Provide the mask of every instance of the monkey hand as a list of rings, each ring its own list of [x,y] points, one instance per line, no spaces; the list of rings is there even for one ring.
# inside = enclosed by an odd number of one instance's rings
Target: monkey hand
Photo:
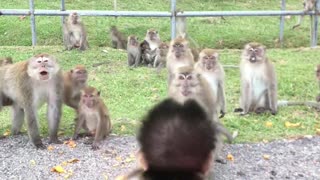
[[[98,144],[94,142],[91,147],[92,147],[92,150],[98,150],[99,148]]]
[[[226,113],[222,110],[221,109],[219,118],[223,118],[224,117]]]
[[[46,149],[46,147],[41,141],[33,144],[35,145],[37,149],[41,149],[42,150]]]

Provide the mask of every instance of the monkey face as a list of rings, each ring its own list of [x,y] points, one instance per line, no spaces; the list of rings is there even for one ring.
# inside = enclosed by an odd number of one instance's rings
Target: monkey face
[[[70,15],[70,16],[72,24],[77,24],[78,23],[78,19],[79,17],[77,13],[75,12]]]
[[[249,45],[249,46],[246,47],[244,53],[245,58],[251,63],[255,63],[260,62],[264,60],[265,52],[264,48],[262,46],[254,47],[253,45],[253,47]]]
[[[59,68],[56,62],[47,55],[39,55],[29,60],[28,69],[28,75],[31,77],[36,79],[37,80],[46,81],[51,79],[59,70]]]
[[[81,98],[82,104],[83,104],[89,108],[93,108],[97,103],[97,98],[99,95],[93,92],[93,93],[92,93],[87,92],[83,93]]]
[[[138,46],[139,45],[138,38],[139,37],[133,36],[129,36],[128,39],[129,44],[132,46]]]
[[[73,79],[77,82],[83,84],[85,84],[87,80],[88,77],[86,69],[74,69],[76,70],[71,70],[72,75],[72,79]]]
[[[213,53],[212,55],[207,55],[203,56],[201,60],[203,67],[207,70],[211,70],[216,66],[217,60],[217,55],[216,57]]]
[[[176,57],[179,58],[185,53],[185,48],[184,44],[180,43],[175,43],[173,46],[173,51]]]
[[[196,74],[190,73],[179,73],[176,80],[177,81],[176,85],[180,92],[182,96],[188,97],[195,93],[195,90],[196,88],[199,84],[199,82],[195,75]]]
[[[152,31],[148,31],[148,33],[147,33],[151,41],[152,40],[157,40],[158,38],[158,32],[154,30],[150,30]]]

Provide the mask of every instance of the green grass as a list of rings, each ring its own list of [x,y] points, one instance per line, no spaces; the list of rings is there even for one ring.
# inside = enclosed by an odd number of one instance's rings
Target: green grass
[[[188,34],[198,43],[200,47],[222,48],[242,48],[245,43],[252,41],[258,41],[270,48],[279,47],[278,39],[279,33],[279,17],[226,17],[224,21],[220,17],[212,18],[194,18],[188,18]],[[138,36],[142,39],[145,35],[147,29],[151,28],[155,28],[159,30],[162,40],[165,41],[170,41],[170,23],[169,18],[136,18],[120,17],[116,19],[112,17],[89,17],[87,16],[82,18],[84,23],[87,27],[88,33],[89,43],[92,47],[101,46],[111,46],[110,39],[107,31],[111,25],[115,25],[126,35],[134,34]],[[280,10],[280,2],[271,0],[253,0],[249,1],[245,0],[226,0],[222,1],[214,0],[204,0],[200,1],[186,0],[177,2],[177,8],[187,11],[196,11],[259,10]],[[6,45],[27,46],[31,45],[30,17],[21,20],[16,16],[0,16],[0,45]],[[61,21],[60,17],[52,17],[36,16],[37,38],[38,45],[62,45],[62,40]],[[310,46],[309,23],[310,25],[309,17],[305,17],[303,24],[297,29],[293,31],[291,28],[297,21],[297,17],[293,16],[285,20],[284,43],[284,47],[293,47]],[[129,0],[118,0],[118,10],[139,11],[170,11],[170,1],[166,0],[162,0],[151,2],[148,0],[138,0],[133,3]],[[66,3],[66,9],[71,10],[113,10],[113,1],[106,1],[98,0],[94,1],[84,0],[68,0]],[[14,0],[1,0],[0,9],[28,9],[28,1]],[[35,1],[35,9],[52,9],[59,10],[60,6],[60,0],[53,1]],[[287,10],[298,10],[302,9],[302,5],[301,0],[293,0],[286,3]]]
[[[116,19],[112,17],[81,17],[87,28],[90,47],[86,52],[70,51],[63,51],[62,40],[61,21],[60,17],[50,17],[40,16],[36,18],[38,48],[30,48],[31,42],[30,17],[21,20],[15,16],[0,16],[0,57],[11,56],[17,61],[25,60],[35,54],[42,52],[47,52],[59,58],[61,67],[66,71],[77,64],[85,64],[90,71],[89,84],[97,88],[102,92],[102,96],[110,111],[114,130],[113,132],[120,135],[134,135],[141,119],[150,108],[165,97],[167,93],[166,72],[157,75],[153,69],[142,67],[134,69],[129,69],[126,64],[126,52],[118,50],[110,49],[111,42],[107,31],[111,25],[115,25],[126,35],[134,34],[143,39],[148,28],[158,28],[162,41],[170,41],[170,18],[130,18],[120,17]],[[226,88],[228,113],[222,121],[230,131],[239,130],[239,136],[235,142],[260,141],[309,134],[315,134],[315,129],[320,127],[319,113],[312,109],[304,107],[284,107],[279,109],[279,114],[275,116],[267,114],[261,116],[253,115],[241,117],[232,112],[234,108],[239,106],[240,84],[238,69],[226,69]],[[200,46],[220,49],[222,64],[239,64],[240,50],[227,50],[242,48],[245,43],[252,41],[257,41],[263,43],[269,48],[279,48],[278,38],[279,32],[279,17],[225,17],[226,21],[218,17],[215,18],[188,18],[188,33]],[[286,18],[284,47],[296,49],[271,49],[267,52],[270,58],[276,65],[279,82],[279,99],[294,100],[313,100],[318,91],[314,76],[314,66],[319,63],[319,49],[305,49],[296,47],[308,47],[310,43],[309,38],[309,20],[307,16],[301,26],[292,32],[291,27],[296,23],[297,17]],[[185,0],[178,1],[177,8],[187,11],[254,10],[280,10],[280,1],[238,0],[204,0],[200,1]],[[118,0],[118,10],[147,11],[170,11],[170,1],[163,0],[151,2],[146,0],[139,0],[134,2],[127,0]],[[66,9],[113,10],[113,1],[66,0]],[[74,111],[64,105],[60,130],[70,137],[74,127]],[[0,9],[28,9],[28,1],[14,0],[1,0]],[[0,114],[0,134],[11,127],[9,108],[4,108]],[[60,9],[60,0],[53,1],[36,1],[35,9]],[[40,112],[41,133],[45,136],[47,135],[47,126],[44,107]],[[302,5],[300,0],[287,1],[287,10],[299,10]],[[289,129],[284,126],[284,121],[301,122],[302,126]],[[106,64],[98,67],[91,66],[98,62],[106,62]],[[266,120],[272,122],[273,126],[269,129],[265,125]],[[107,49],[107,53],[102,51]]]
[[[45,52],[52,54],[57,57],[62,68],[65,70],[72,68],[75,64],[82,64],[86,65],[89,71],[89,85],[96,87],[101,91],[102,96],[110,111],[113,127],[113,132],[119,135],[134,135],[140,124],[142,118],[151,107],[166,97],[167,91],[166,79],[167,75],[164,69],[159,76],[153,68],[142,67],[131,69],[127,67],[125,51],[111,49],[102,47],[96,48],[91,48],[85,52],[71,51],[62,51],[63,46],[37,47],[33,49],[30,47],[18,47],[2,46],[0,49],[1,56],[13,56],[15,62],[27,59],[34,54]],[[316,127],[320,127],[320,122],[318,117],[320,114],[313,109],[304,107],[283,107],[279,109],[279,113],[275,116],[268,114],[260,115],[253,115],[242,117],[237,114],[233,113],[233,109],[239,106],[240,87],[239,70],[229,68],[225,70],[226,72],[226,92],[228,113],[222,121],[230,131],[239,130],[239,136],[235,142],[260,141],[264,139],[268,140],[316,133]],[[318,91],[314,76],[314,67],[320,57],[320,49],[272,49],[268,51],[269,58],[275,63],[279,82],[279,100],[313,100]],[[62,119],[60,128],[67,136],[71,136],[74,126],[73,124],[74,114],[73,110],[64,105]],[[240,55],[240,50],[220,50],[222,64],[238,64]],[[0,116],[0,134],[11,127],[9,108],[5,107]],[[45,112],[45,106],[40,111],[41,133],[47,137],[47,126]],[[303,123],[299,128],[286,128],[284,125],[285,121]],[[92,67],[93,63],[106,62],[106,64],[96,67]],[[273,126],[269,128],[264,125],[268,121],[272,122]],[[102,51],[107,49],[107,53]]]

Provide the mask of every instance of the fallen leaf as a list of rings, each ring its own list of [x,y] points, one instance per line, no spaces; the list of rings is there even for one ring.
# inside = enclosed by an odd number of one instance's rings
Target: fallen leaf
[[[319,135],[320,135],[320,129],[316,129],[316,134]]]
[[[69,146],[69,148],[75,148],[76,146],[76,145],[75,141],[71,140],[67,141],[66,141],[63,143]]]
[[[63,169],[63,167],[59,165],[54,167],[51,169],[51,172],[63,173],[67,172]]]
[[[67,163],[69,162],[65,161],[60,164],[63,166],[67,166],[69,164]]]
[[[119,162],[123,161],[122,160],[122,157],[121,156],[117,156],[115,159]]]
[[[75,163],[79,162],[79,159],[73,158],[73,159],[66,161],[69,163]]]
[[[125,131],[126,130],[126,126],[122,125],[121,126],[121,131]]]
[[[109,179],[107,175],[105,174],[103,174],[104,179],[107,180]]]
[[[262,141],[263,143],[267,143],[270,142],[266,139],[263,139]]]
[[[134,157],[132,158],[133,157],[129,157],[125,159],[125,162],[129,163],[130,162],[135,161],[135,158]]]
[[[54,147],[50,145],[47,147],[47,150],[51,151],[54,150]]]
[[[9,136],[11,133],[9,129],[8,129],[4,132],[3,136]]]
[[[73,174],[73,172],[74,171],[70,170],[66,173],[68,174],[64,176],[65,179],[69,179]]]
[[[31,165],[36,165],[36,161],[34,160],[30,160]]]
[[[127,178],[124,176],[117,176],[115,180],[125,180]]]
[[[285,122],[285,127],[288,128],[293,128],[298,127],[302,124],[300,123],[291,123],[288,121]]]
[[[234,161],[234,158],[232,154],[228,154],[227,157],[228,160],[230,161]]]
[[[268,127],[272,127],[273,125],[273,123],[268,121],[266,123],[265,121],[265,126]]]
[[[270,155],[265,154],[264,156],[263,154],[263,158],[266,160],[269,160],[270,159]]]

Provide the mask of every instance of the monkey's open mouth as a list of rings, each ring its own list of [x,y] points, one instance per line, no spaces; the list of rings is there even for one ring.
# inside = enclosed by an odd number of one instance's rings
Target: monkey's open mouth
[[[250,60],[249,58],[250,62],[255,63],[256,61],[256,57],[250,57]]]
[[[47,80],[49,77],[48,73],[49,74],[47,71],[41,71],[40,74],[40,79],[43,80]]]

